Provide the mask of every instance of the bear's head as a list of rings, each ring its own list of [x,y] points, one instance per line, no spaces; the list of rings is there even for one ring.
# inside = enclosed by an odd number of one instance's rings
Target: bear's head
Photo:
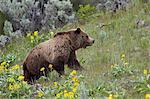
[[[81,48],[86,48],[87,46],[91,46],[94,42],[95,40],[89,36],[79,28],[77,28],[74,32],[75,36],[76,34],[76,38],[75,42],[76,42],[78,47]]]
[[[72,46],[73,50],[76,50],[80,48],[87,48],[85,47],[90,46],[94,43],[94,39],[90,37],[84,32],[79,28],[76,29],[71,31],[65,32],[59,32],[54,35],[54,38],[59,39],[57,38],[61,38],[62,40],[62,38],[69,41],[71,46]],[[68,38],[70,39],[67,39]]]

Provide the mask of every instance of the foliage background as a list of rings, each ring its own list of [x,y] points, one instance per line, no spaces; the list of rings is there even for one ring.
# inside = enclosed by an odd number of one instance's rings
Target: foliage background
[[[95,44],[87,49],[80,49],[77,53],[78,59],[83,67],[87,69],[83,71],[77,71],[76,77],[78,78],[80,82],[75,93],[73,98],[93,98],[100,99],[98,98],[119,99],[141,99],[150,97],[150,60],[150,8],[150,2],[141,0],[134,0],[124,9],[118,9],[114,12],[113,10],[105,11],[101,11],[97,10],[96,6],[89,5],[85,5],[79,8],[76,13],[78,21],[71,24],[67,24],[63,27],[55,29],[50,30],[47,32],[42,33],[38,33],[38,35],[34,35],[34,32],[30,32],[29,35],[13,39],[10,43],[4,47],[0,49],[1,55],[0,61],[1,65],[1,69],[0,84],[0,97],[5,98],[19,98],[23,97],[27,98],[34,97],[40,97],[44,98],[53,97],[57,97],[58,92],[61,97],[62,98],[66,96],[66,91],[63,89],[67,89],[67,95],[71,96],[73,95],[68,93],[72,90],[70,90],[74,83],[62,85],[70,79],[71,82],[73,77],[68,78],[72,70],[69,70],[66,65],[65,71],[69,75],[59,80],[58,75],[55,71],[50,73],[48,78],[43,77],[37,81],[35,85],[29,85],[22,81],[17,79],[22,75],[22,70],[21,63],[24,59],[27,53],[36,45],[48,39],[53,37],[53,34],[59,31],[66,31],[75,28],[79,27],[83,29],[89,35],[95,39]],[[62,87],[59,89],[55,88],[54,83],[55,81]],[[19,87],[15,85],[18,83]],[[23,84],[25,86],[20,86]],[[19,91],[14,90],[18,89]]]

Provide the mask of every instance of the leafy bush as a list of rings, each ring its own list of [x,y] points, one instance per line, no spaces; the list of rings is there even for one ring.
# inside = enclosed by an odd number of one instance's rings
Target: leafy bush
[[[0,11],[4,13],[8,18],[9,22],[13,25],[12,26],[14,32],[20,29],[21,33],[24,33],[28,31],[38,31],[42,29],[42,28],[47,30],[55,28],[60,27],[69,22],[72,22],[74,18],[74,15],[72,9],[72,5],[70,2],[70,0],[47,0],[44,2],[43,2],[40,0],[20,0],[20,2],[17,1],[19,0],[1,0],[0,3]]]
[[[4,31],[5,35],[9,36],[13,33],[13,29],[12,24],[8,21],[6,19],[4,26]]]
[[[94,6],[88,5],[80,5],[80,7],[76,14],[80,21],[88,21],[88,20],[91,16],[93,14],[96,12],[96,8]]]
[[[28,83],[23,81],[24,77],[19,73],[21,73],[20,71],[22,68],[23,67],[18,65],[12,66],[7,67],[7,65],[8,65],[10,64],[6,61],[5,61],[1,63],[0,66],[0,87],[1,87],[0,91],[1,95],[0,96],[3,97],[1,96],[6,97],[7,95],[7,98],[17,97],[17,98],[24,95],[25,98],[27,94],[28,95],[30,94],[31,86],[27,84]],[[34,88],[33,89],[34,91]]]
[[[8,39],[12,39],[14,37],[19,37],[27,33],[35,31],[44,31],[46,32],[50,30],[51,29],[53,29],[64,26],[66,24],[74,21],[74,14],[72,9],[72,5],[70,1],[71,0],[44,0],[46,1],[36,0],[0,0],[0,12],[4,13],[8,18],[8,19],[9,20],[5,21],[4,28],[4,33],[5,35],[11,37]],[[0,46],[5,46],[6,43],[8,43],[8,41],[4,40],[4,37],[0,37],[0,42],[2,39]]]
[[[105,0],[70,0],[73,5],[74,10],[77,10],[75,11],[79,10],[81,4],[82,5],[87,5],[87,4],[95,6],[98,2],[103,1]]]

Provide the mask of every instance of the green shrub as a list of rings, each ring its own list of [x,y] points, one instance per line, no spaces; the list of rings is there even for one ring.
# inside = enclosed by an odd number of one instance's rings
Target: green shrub
[[[76,14],[79,19],[79,21],[88,21],[88,20],[91,16],[93,14],[96,12],[96,8],[94,6],[88,5],[80,5],[79,9]]]
[[[140,75],[140,78],[139,76],[137,80],[136,80],[134,88],[137,92],[142,93],[149,93],[150,91],[150,74],[149,74],[147,69],[144,69],[144,70],[143,74],[145,75]]]

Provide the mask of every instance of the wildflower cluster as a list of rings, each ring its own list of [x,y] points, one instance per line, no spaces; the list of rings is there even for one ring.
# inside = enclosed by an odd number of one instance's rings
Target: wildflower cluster
[[[121,54],[120,58],[121,58],[120,62],[117,64],[111,65],[112,72],[111,70],[111,72],[114,77],[120,77],[124,75],[129,75],[133,74],[134,70],[133,69],[132,70],[133,66],[129,64],[126,60],[126,58],[125,54]]]
[[[1,73],[8,70],[7,69],[5,66],[8,65],[6,61],[5,61],[1,63],[0,66],[0,73]]]
[[[148,69],[144,69],[143,71],[143,75],[140,75],[136,81],[136,84],[134,88],[137,92],[144,93],[146,93],[145,98],[146,99],[149,99],[150,98],[150,92],[149,94],[150,90],[150,74]],[[149,97],[149,98],[148,98],[148,97]]]
[[[49,32],[45,37],[44,33],[41,33],[40,36],[38,31],[36,31],[32,33],[28,33],[27,36],[27,37],[31,43],[32,45],[33,43],[33,47],[34,46],[40,43],[41,42],[42,42],[49,39],[49,38],[54,36],[54,32]]]
[[[14,65],[16,66],[13,66],[7,70],[9,71],[5,72],[9,74],[9,76],[7,78],[6,82],[8,85],[8,90],[12,91],[16,91],[20,89],[22,85],[24,85],[28,83],[22,80],[24,80],[24,76],[23,75],[19,75],[21,74],[19,73],[22,68],[22,66],[18,65]]]
[[[150,94],[146,94],[145,97],[145,99],[150,99]]]
[[[113,94],[111,94],[113,93],[109,94],[108,99],[122,99],[120,98],[124,96],[125,97],[123,93],[121,92],[117,92]]]
[[[52,86],[44,86],[43,84],[39,84],[37,87],[35,83],[34,87],[33,85],[26,84],[28,83],[24,81],[24,76],[22,74],[22,69],[23,67],[17,64],[13,66],[11,65],[13,64],[9,64],[10,62],[3,60],[4,61],[0,63],[0,89],[1,96],[9,96],[10,98],[14,98],[21,97],[28,98],[32,95],[33,97],[38,98],[45,97],[45,95],[49,95],[50,97],[61,98],[66,98],[73,99],[78,96],[77,89],[78,91],[79,83],[80,83],[79,76],[77,76],[77,72],[74,70],[71,72],[69,76],[67,76],[60,81],[59,82],[54,82]],[[44,73],[45,68],[43,67],[39,70]],[[52,69],[52,64],[49,64],[49,68]],[[44,79],[42,82],[45,81]]]
[[[29,33],[28,32],[27,37],[29,37],[31,42],[32,43],[36,42],[38,35],[38,31],[33,32],[35,33]]]
[[[38,91],[37,95],[38,97],[42,97],[44,95],[42,91]]]
[[[144,75],[147,76],[149,71],[147,70],[149,69],[144,69],[143,72]]]
[[[109,99],[113,99],[113,95],[111,93],[108,98]]]
[[[77,93],[78,88],[80,83],[79,76],[78,78],[77,73],[74,69],[70,74],[68,78],[67,77],[67,81],[66,79],[63,84],[57,83],[59,82],[54,82],[54,87],[55,93],[54,94],[56,98],[62,98],[75,99],[75,96],[76,98],[78,94]]]
[[[22,75],[21,74],[22,66],[18,65],[11,66],[8,61],[3,61],[0,65],[0,83],[1,81],[0,88],[1,96],[5,95],[14,97],[18,95],[23,95],[29,93],[28,90],[29,88],[30,90],[30,86],[26,83],[28,82],[22,81],[24,80],[24,76]]]
[[[0,73],[5,72],[3,71],[8,71],[8,68],[10,68],[10,64],[14,62],[16,58],[16,56],[12,54],[10,54],[6,55],[6,56],[2,54],[2,56],[0,58],[2,58],[2,60],[0,62]]]
[[[11,91],[18,91],[16,90],[20,89],[21,85],[19,84],[9,84],[8,89]]]

